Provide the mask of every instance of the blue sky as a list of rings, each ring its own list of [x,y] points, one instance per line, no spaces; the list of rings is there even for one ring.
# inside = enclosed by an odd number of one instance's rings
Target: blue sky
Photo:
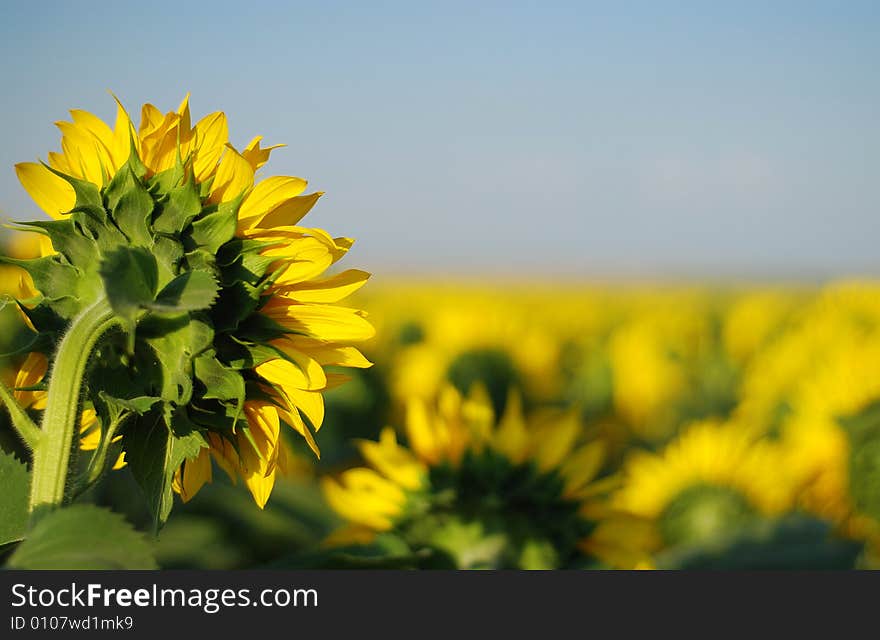
[[[0,110],[0,215],[31,218],[37,210],[14,178],[13,163],[42,156],[59,145],[53,121],[65,118],[67,108],[85,108],[109,119],[114,113],[110,88],[134,111],[147,100],[168,111],[189,91],[195,116],[222,109],[230,118],[233,143],[242,144],[259,132],[270,142],[286,142],[267,168],[272,173],[300,175],[328,194],[310,215],[312,225],[359,239],[348,262],[380,272],[674,276],[831,276],[880,272],[880,80],[880,2],[604,3],[467,3],[81,2],[73,3],[4,3],[0,12],[0,70],[5,94]]]

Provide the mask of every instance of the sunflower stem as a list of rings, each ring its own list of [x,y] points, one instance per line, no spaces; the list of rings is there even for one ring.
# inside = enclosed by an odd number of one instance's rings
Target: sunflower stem
[[[30,511],[32,524],[44,514],[62,505],[67,497],[67,487],[73,442],[80,420],[81,391],[87,364],[97,341],[105,332],[119,322],[107,300],[101,298],[83,311],[72,321],[57,350],[49,382],[47,404],[43,415],[41,439],[38,447],[34,450],[30,502]]]
[[[0,404],[4,404],[9,412],[12,424],[21,439],[29,450],[34,451],[40,443],[42,434],[40,430],[27,414],[20,404],[15,400],[14,395],[4,383],[0,380]]]

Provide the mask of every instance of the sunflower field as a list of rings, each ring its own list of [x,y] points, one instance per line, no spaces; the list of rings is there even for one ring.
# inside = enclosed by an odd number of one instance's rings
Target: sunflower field
[[[880,558],[880,282],[706,284],[406,277],[358,270],[354,240],[305,225],[320,197],[302,178],[263,174],[273,148],[256,136],[242,151],[232,146],[223,112],[192,121],[188,99],[167,114],[148,103],[136,122],[120,103],[112,125],[79,110],[61,124],[61,151],[48,154],[47,162],[16,165],[20,182],[48,217],[9,225],[0,254],[0,351],[2,358],[0,433],[0,554],[10,568],[802,569],[875,568]]]

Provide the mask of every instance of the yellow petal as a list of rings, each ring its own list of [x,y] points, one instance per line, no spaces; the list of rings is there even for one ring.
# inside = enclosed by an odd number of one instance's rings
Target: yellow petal
[[[231,201],[240,196],[253,185],[254,173],[250,165],[231,145],[227,145],[216,171],[209,202],[216,203]]]
[[[319,340],[302,336],[290,335],[286,339],[291,345],[313,358],[321,365],[331,365],[358,368],[370,368],[372,364],[357,348],[353,347],[325,343]]]
[[[109,153],[98,140],[87,130],[72,123],[60,121],[55,123],[63,134],[61,147],[71,169],[71,175],[88,181],[98,186],[103,186],[109,178],[108,167],[110,163]]]
[[[350,521],[364,525],[378,531],[389,530],[393,525],[393,518],[402,513],[406,498],[401,489],[375,472],[365,468],[356,468],[344,472],[338,481],[328,477],[322,480],[322,489],[329,505],[342,516]]]
[[[240,225],[241,229],[249,228],[272,229],[272,228],[296,225],[315,205],[324,192],[316,192],[311,194],[294,197],[278,205],[263,215],[253,217],[245,224]]]
[[[212,481],[212,476],[211,457],[208,449],[202,448],[195,458],[187,459],[181,468],[180,472],[182,477],[178,491],[183,501],[187,502],[192,499],[205,484]]]
[[[306,416],[317,433],[322,425],[325,413],[323,396],[320,392],[309,391],[292,388],[285,389],[288,401]]]
[[[272,150],[285,146],[284,144],[279,144],[263,148],[259,145],[263,136],[255,136],[242,152],[243,157],[250,163],[254,171],[263,166],[268,160]]]
[[[505,411],[493,437],[493,447],[514,463],[519,464],[526,460],[529,450],[529,438],[525,420],[523,415],[521,395],[512,389],[508,395]]]
[[[54,174],[48,169],[42,165],[34,163],[20,163],[15,165],[16,173],[22,185],[39,207],[54,219],[60,219],[74,207],[76,198],[73,188],[68,182]]]
[[[398,485],[406,489],[415,490],[422,486],[427,469],[413,456],[411,452],[397,443],[393,428],[387,427],[381,431],[379,442],[367,441],[359,441],[359,449],[362,455],[367,462],[386,477]]]
[[[31,408],[37,410],[45,408],[47,393],[43,391],[22,391],[17,389],[21,387],[32,387],[42,381],[48,370],[48,360],[41,352],[31,352],[27,357],[18,372],[15,382],[16,389],[13,393],[15,400],[25,409]]]
[[[412,398],[407,401],[405,422],[407,438],[411,447],[421,459],[433,466],[440,461],[440,451],[435,433],[432,427],[430,414],[424,400]]]
[[[283,295],[298,302],[331,303],[339,301],[359,290],[367,282],[371,274],[355,269],[350,269],[325,279],[317,280],[310,280],[286,287],[280,286],[276,289]]]
[[[277,358],[259,364],[255,369],[256,373],[268,382],[284,389],[290,388],[315,390],[323,388],[326,383],[326,378],[320,366],[313,360],[314,366],[305,369],[298,364],[283,358]]]
[[[575,414],[571,413],[562,419],[546,426],[535,434],[534,452],[533,456],[538,469],[543,472],[547,472],[560,465],[570,452],[580,431],[581,426]]]
[[[135,132],[134,125],[125,109],[119,100],[114,97],[117,106],[117,110],[113,133],[113,141],[110,147],[110,152],[116,166],[120,167],[126,163],[129,157],[132,145],[134,142],[135,148],[139,150],[139,139]]]
[[[309,447],[317,458],[320,459],[320,451],[308,427],[303,420],[294,404],[282,399],[276,402],[280,418],[304,438]]]
[[[285,202],[300,195],[306,188],[307,182],[301,178],[285,176],[274,176],[258,182],[243,201],[239,211],[239,224],[244,228],[251,227],[264,216]],[[251,173],[253,178],[253,170],[248,163]]]
[[[295,342],[287,338],[281,338],[270,343],[277,348],[295,364],[302,374],[306,384],[296,386],[301,389],[310,390],[318,390],[323,388],[326,384],[326,377],[323,369],[320,363],[308,352],[300,349]]]
[[[288,303],[275,297],[269,301],[261,311],[264,315],[275,320],[289,331],[329,342],[358,342],[368,340],[375,336],[375,329],[357,310],[341,307]]]
[[[595,441],[581,447],[572,454],[562,465],[560,472],[565,482],[564,497],[569,498],[576,494],[588,483],[594,478],[601,468],[605,458],[606,447],[603,441]]]
[[[114,147],[114,135],[109,126],[96,116],[88,112],[81,110],[70,110],[73,123],[93,136],[99,145],[105,167],[109,172],[111,176],[117,171],[120,165],[116,163],[116,159],[112,151]]]
[[[197,181],[202,182],[206,180],[215,173],[228,141],[228,125],[224,112],[215,112],[201,119],[195,126],[195,151],[193,167]]]

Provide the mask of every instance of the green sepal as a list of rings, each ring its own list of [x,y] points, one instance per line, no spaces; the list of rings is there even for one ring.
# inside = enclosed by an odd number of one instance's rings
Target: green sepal
[[[218,355],[230,368],[241,370],[248,370],[270,360],[285,356],[281,352],[270,345],[242,341],[231,335],[219,336],[215,343],[218,349]]]
[[[104,255],[99,269],[108,301],[115,312],[128,323],[129,333],[133,335],[134,324],[140,310],[154,301],[158,282],[158,268],[155,257],[151,252],[142,247],[121,246]],[[133,342],[130,342],[129,352],[133,351]]]
[[[237,282],[233,284],[225,286],[221,289],[214,307],[215,315],[218,320],[216,327],[217,331],[232,331],[238,328],[240,323],[254,312],[260,304],[261,289],[244,282]]]
[[[168,194],[175,188],[182,184],[186,176],[186,168],[180,157],[178,148],[175,166],[160,172],[149,178],[147,182],[149,190],[156,194]]]
[[[32,227],[49,238],[55,251],[63,255],[70,264],[79,265],[87,264],[92,261],[97,253],[97,245],[95,241],[77,232],[72,219],[68,217],[60,220],[45,220],[17,223],[17,225],[25,227]],[[27,231],[34,232],[32,228]]]
[[[153,222],[153,227],[156,232],[161,233],[177,234],[182,233],[195,218],[200,214],[202,207],[194,184],[191,180],[167,191],[168,197]]]
[[[159,394],[165,401],[184,406],[191,399],[193,390],[192,377],[193,368],[191,360],[211,346],[214,333],[209,321],[195,314],[182,314],[174,317],[160,317],[156,316],[147,318],[139,325],[139,337],[145,341],[155,354],[155,361],[161,370]]]
[[[182,244],[176,239],[172,237],[163,235],[159,235],[155,239],[152,252],[156,258],[158,269],[158,284],[160,288],[165,286],[180,273],[180,268],[184,253]]]
[[[36,288],[43,294],[43,300],[39,306],[50,307],[53,313],[65,320],[69,320],[77,314],[83,306],[94,299],[97,294],[96,283],[88,278],[84,278],[79,269],[63,261],[56,255],[26,260],[0,257],[0,261],[19,266],[29,273]],[[26,313],[31,317],[31,312]]]
[[[212,349],[202,354],[194,360],[194,369],[195,377],[204,385],[205,390],[201,397],[205,399],[228,400],[236,402],[237,406],[243,406],[245,395],[245,385],[241,374],[233,368],[226,366],[216,358],[216,354]]]
[[[218,284],[210,272],[198,270],[190,270],[182,273],[169,282],[156,296],[154,301],[143,306],[151,311],[163,313],[178,313],[188,311],[197,311],[209,308],[216,298],[218,291]]]
[[[151,247],[153,239],[150,224],[155,204],[151,195],[134,174],[130,166],[126,165],[117,173],[106,192],[109,207],[112,212],[113,219],[132,245],[146,247]]]
[[[237,216],[242,197],[242,195],[232,201],[221,203],[214,211],[210,211],[193,222],[190,233],[193,244],[193,248],[198,247],[215,255],[222,245],[233,239],[237,226]]]
[[[85,180],[79,179],[59,171],[53,168],[49,165],[41,162],[44,167],[54,174],[67,182],[73,188],[75,195],[75,203],[73,211],[83,211],[91,213],[99,217],[106,217],[103,203],[99,188],[94,184]]]

